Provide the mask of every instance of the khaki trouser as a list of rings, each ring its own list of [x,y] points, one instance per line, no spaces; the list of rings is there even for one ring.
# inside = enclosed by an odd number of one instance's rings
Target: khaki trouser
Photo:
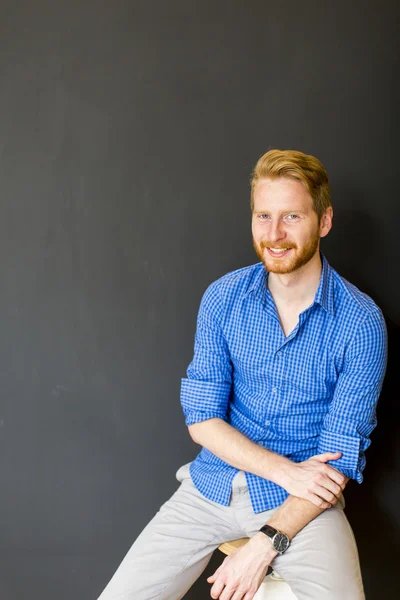
[[[188,465],[181,466],[176,475],[181,485],[169,500],[165,503],[136,540],[98,600],[180,600],[206,567],[213,552],[222,542],[253,535],[267,522],[275,509],[256,514],[252,510],[244,473],[239,471],[233,482],[230,506],[222,506],[203,497],[196,489],[191,480]],[[353,533],[343,511],[344,501],[343,496],[334,507],[325,511],[295,536],[287,552],[275,558],[273,568],[288,583],[299,600],[365,600],[357,550]]]

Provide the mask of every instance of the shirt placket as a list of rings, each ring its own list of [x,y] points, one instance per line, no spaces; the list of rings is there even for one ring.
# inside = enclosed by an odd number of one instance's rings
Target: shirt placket
[[[310,313],[310,308],[300,314],[298,323],[289,336],[285,337],[274,303],[269,302],[265,307],[266,313],[278,323],[281,335],[278,343],[274,352],[274,357],[273,368],[271,371],[270,386],[270,403],[267,402],[265,420],[266,434],[268,437],[268,429],[273,423],[274,415],[279,414],[280,410],[280,405],[284,400],[283,395],[284,391],[283,386],[285,367],[287,362],[286,357],[300,329],[302,328]]]

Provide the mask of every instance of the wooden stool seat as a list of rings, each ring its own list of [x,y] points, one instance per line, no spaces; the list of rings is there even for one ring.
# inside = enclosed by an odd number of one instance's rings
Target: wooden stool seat
[[[268,573],[256,594],[253,600],[297,600],[290,587],[272,568],[272,571]],[[222,544],[217,548],[224,554],[229,555],[236,550],[248,542],[250,538],[241,538],[235,540],[229,541]]]

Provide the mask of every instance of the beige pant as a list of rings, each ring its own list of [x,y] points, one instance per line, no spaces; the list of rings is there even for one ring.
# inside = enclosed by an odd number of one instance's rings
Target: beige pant
[[[176,477],[182,483],[173,495],[162,507],[136,540],[98,600],[180,600],[206,567],[214,550],[223,542],[238,538],[254,535],[268,520],[275,509],[256,514],[252,510],[244,473],[238,473],[234,480],[230,505],[222,506],[205,498],[197,491],[190,478],[189,465],[185,465],[178,470]],[[299,600],[365,600],[356,544],[352,530],[343,511],[344,501],[343,497],[335,507],[327,510],[311,522],[295,537],[286,553],[276,557],[273,563],[274,570],[286,580]]]

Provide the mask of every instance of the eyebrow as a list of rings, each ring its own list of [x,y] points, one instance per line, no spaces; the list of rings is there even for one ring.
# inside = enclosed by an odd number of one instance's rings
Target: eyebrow
[[[288,209],[286,210],[280,211],[279,215],[280,214],[302,214],[306,214],[305,211],[301,210],[292,209]],[[253,214],[271,214],[271,211],[265,210],[253,210]]]

